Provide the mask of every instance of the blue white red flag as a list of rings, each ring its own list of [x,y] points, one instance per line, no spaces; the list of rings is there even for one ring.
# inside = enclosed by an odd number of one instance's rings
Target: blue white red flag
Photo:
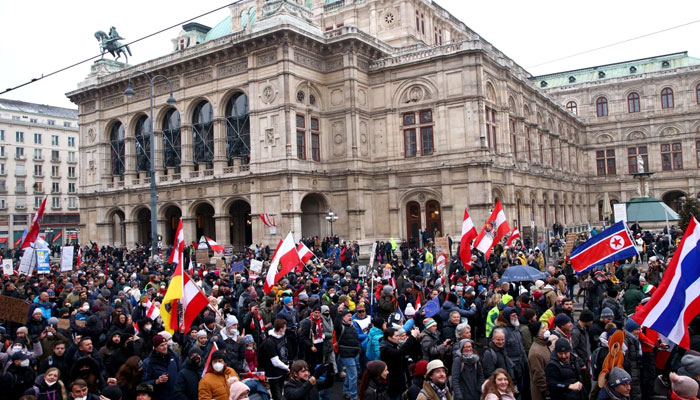
[[[688,328],[691,322],[700,312],[700,223],[693,217],[686,228],[684,236],[665,272],[661,282],[649,301],[645,306],[631,317],[641,325],[650,328],[665,336],[671,341],[686,349],[689,349],[690,339]]]
[[[581,274],[586,272],[596,266],[628,258],[639,255],[630,236],[624,221],[620,221],[594,236],[576,248],[569,256],[572,266],[576,274]]]

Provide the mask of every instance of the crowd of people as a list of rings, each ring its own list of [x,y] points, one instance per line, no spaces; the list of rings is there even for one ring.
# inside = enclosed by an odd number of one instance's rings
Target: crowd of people
[[[1,398],[31,400],[147,400],[333,399],[342,386],[342,398],[355,400],[580,399],[696,399],[700,374],[700,319],[691,321],[691,351],[674,346],[629,317],[651,297],[675,248],[677,238],[642,231],[634,233],[642,250],[642,258],[603,266],[577,277],[563,253],[563,236],[548,241],[516,242],[511,247],[498,243],[488,258],[475,250],[469,267],[450,254],[445,270],[438,273],[432,241],[378,243],[374,269],[361,266],[360,246],[335,237],[302,239],[315,255],[306,265],[285,276],[266,294],[262,282],[273,248],[257,244],[234,255],[223,268],[196,262],[192,247],[186,252],[193,279],[208,296],[209,304],[190,327],[169,333],[156,313],[175,267],[167,262],[167,253],[152,258],[146,246],[129,250],[92,244],[82,247],[82,265],[61,273],[56,263],[47,275],[3,275],[2,295],[30,303],[27,321],[0,321]],[[547,279],[514,283],[499,279],[511,265],[529,265],[545,273]],[[624,364],[607,371],[604,365],[609,340],[616,331],[624,331]],[[261,274],[249,269],[251,259],[265,261]],[[243,259],[245,268],[233,271],[232,263]]]

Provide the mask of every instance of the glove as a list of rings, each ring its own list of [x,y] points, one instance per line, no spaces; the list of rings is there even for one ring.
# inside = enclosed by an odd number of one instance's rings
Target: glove
[[[317,366],[312,376],[318,380],[326,371],[326,369],[327,369],[325,364],[324,364]]]

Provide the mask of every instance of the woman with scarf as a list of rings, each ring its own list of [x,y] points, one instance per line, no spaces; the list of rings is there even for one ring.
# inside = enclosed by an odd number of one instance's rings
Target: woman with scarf
[[[459,400],[476,399],[480,397],[481,393],[481,387],[484,381],[483,369],[478,355],[474,350],[474,343],[469,339],[462,339],[456,347],[453,354],[452,375],[453,400]]]
[[[388,400],[389,398],[387,391],[388,387],[387,376],[390,374],[386,362],[378,360],[368,362],[360,384],[358,392],[359,396],[359,400]]]
[[[67,399],[67,396],[65,388],[63,384],[59,379],[60,375],[58,368],[53,367],[48,369],[45,373],[38,376],[35,381],[34,386],[26,391],[24,395],[31,395],[35,396],[37,400],[60,400]]]

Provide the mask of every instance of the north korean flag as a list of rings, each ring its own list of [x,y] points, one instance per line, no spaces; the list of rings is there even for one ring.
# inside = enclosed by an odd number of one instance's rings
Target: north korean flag
[[[624,221],[620,221],[596,235],[575,249],[570,255],[570,260],[573,268],[576,274],[581,274],[586,272],[596,266],[619,260],[625,259],[639,255],[630,236]]]

